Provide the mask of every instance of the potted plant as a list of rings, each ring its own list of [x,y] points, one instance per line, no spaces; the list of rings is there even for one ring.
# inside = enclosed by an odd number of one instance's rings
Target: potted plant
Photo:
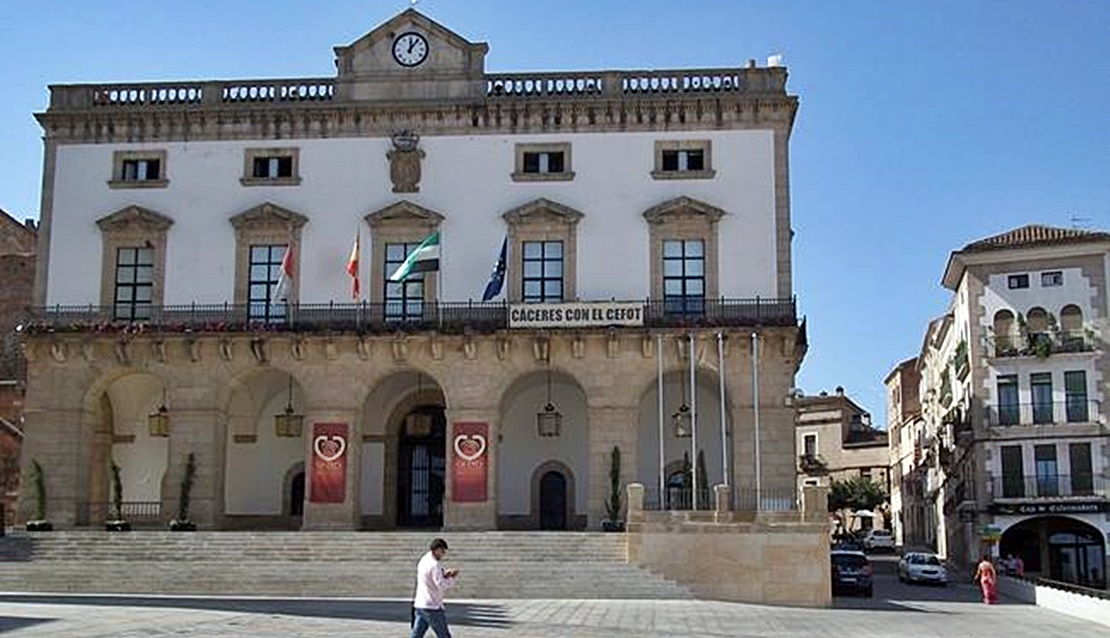
[[[190,497],[196,471],[195,456],[193,453],[189,453],[187,457],[184,477],[181,484],[179,496],[177,517],[170,522],[170,531],[196,531],[196,525],[189,518]]]
[[[54,526],[46,519],[47,513],[47,497],[44,474],[40,464],[37,460],[32,460],[31,470],[29,478],[34,490],[35,498],[35,518],[26,522],[26,531],[52,531]]]
[[[122,518],[122,485],[120,477],[120,467],[113,461],[111,465],[112,490],[111,511],[111,518],[105,522],[105,529],[108,531],[130,531],[131,527],[129,523]]]
[[[609,495],[605,502],[606,519],[602,521],[602,530],[608,532],[619,532],[624,530],[624,523],[620,518],[622,506],[622,498],[620,480],[620,452],[618,447],[614,446],[611,453],[609,474],[610,482],[610,488]]]

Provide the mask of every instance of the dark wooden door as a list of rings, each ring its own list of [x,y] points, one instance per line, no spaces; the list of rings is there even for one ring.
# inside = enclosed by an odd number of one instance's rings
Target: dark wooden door
[[[441,527],[443,523],[443,500],[445,489],[446,422],[442,408],[419,408],[412,412],[431,417],[431,427],[429,432],[415,433],[402,429],[399,447],[397,494],[397,525],[401,527]]]
[[[540,530],[567,530],[567,482],[563,474],[557,471],[549,471],[542,476],[540,483]]]

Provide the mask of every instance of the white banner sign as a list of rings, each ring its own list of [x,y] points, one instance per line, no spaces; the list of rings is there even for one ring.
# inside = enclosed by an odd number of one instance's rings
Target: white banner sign
[[[642,302],[568,302],[562,303],[514,304],[509,306],[509,328],[563,328],[625,326],[642,326],[644,322],[644,307]]]

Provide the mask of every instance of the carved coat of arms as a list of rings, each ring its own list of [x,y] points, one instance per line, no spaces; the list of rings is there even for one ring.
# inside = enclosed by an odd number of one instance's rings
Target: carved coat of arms
[[[405,130],[397,133],[392,136],[393,149],[386,154],[390,162],[390,174],[393,185],[392,192],[397,193],[412,193],[419,192],[419,184],[421,177],[421,160],[425,154],[423,150],[417,148],[419,137],[415,132]]]

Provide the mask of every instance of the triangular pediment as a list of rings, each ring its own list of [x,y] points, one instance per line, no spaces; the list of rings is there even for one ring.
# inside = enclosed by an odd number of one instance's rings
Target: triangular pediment
[[[510,224],[516,224],[540,221],[556,221],[565,223],[569,225],[575,225],[585,215],[581,212],[565,205],[543,198],[539,198],[505,212],[502,216]]]
[[[307,217],[274,204],[270,202],[266,202],[231,217],[229,221],[237,230],[252,229],[263,229],[286,228],[290,230],[300,229],[308,222]]]
[[[353,79],[390,74],[420,75],[429,72],[439,75],[452,72],[469,76],[476,70],[479,77],[484,73],[484,56],[488,50],[488,44],[471,42],[416,10],[411,8],[400,13],[348,45],[334,48],[339,79]],[[428,43],[428,54],[426,60],[408,67],[398,63],[393,54],[393,43],[399,36],[410,32],[420,34]]]
[[[102,232],[124,232],[133,231],[156,232],[165,232],[174,223],[171,218],[151,210],[135,205],[131,205],[110,214],[97,220],[96,223]]]
[[[437,226],[445,219],[443,215],[435,211],[418,205],[408,200],[402,200],[366,215],[364,219],[372,228],[388,224],[403,224],[433,227]]]
[[[650,208],[643,213],[643,217],[650,223],[655,224],[663,223],[671,220],[685,218],[700,218],[712,224],[717,222],[726,213],[722,209],[686,196],[682,196],[664,202]]]

